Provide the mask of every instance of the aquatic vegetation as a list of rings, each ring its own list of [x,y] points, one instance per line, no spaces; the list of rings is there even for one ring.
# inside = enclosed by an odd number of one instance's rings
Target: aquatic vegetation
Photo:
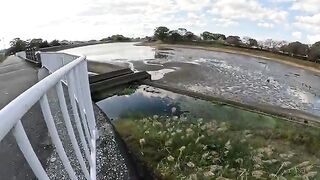
[[[319,139],[319,129],[294,124],[284,121],[277,122],[276,125],[272,126],[266,122],[254,122],[260,126],[250,123],[246,123],[239,126],[239,122],[197,119],[192,119],[187,117],[165,116],[154,115],[149,117],[120,119],[114,122],[116,128],[128,147],[143,163],[160,177],[164,179],[319,179],[320,166]]]

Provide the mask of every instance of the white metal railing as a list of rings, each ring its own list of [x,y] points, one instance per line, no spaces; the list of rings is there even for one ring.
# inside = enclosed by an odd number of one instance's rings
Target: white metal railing
[[[0,111],[0,142],[11,130],[21,151],[38,179],[49,179],[47,174],[36,155],[29,141],[21,122],[23,116],[33,105],[39,101],[44,118],[46,124],[53,143],[60,158],[71,180],[77,179],[76,173],[71,165],[60,138],[54,122],[47,95],[49,90],[53,89],[57,92],[60,107],[68,134],[74,151],[82,171],[86,179],[96,180],[96,126],[92,103],[89,86],[86,57],[83,56],[64,64],[61,64],[61,67],[54,69],[49,76],[46,77],[17,97],[2,109]],[[82,155],[79,143],[78,144],[70,118],[64,93],[63,82],[66,86],[68,93],[76,126],[81,144],[81,146],[84,151],[84,155]],[[85,166],[88,161],[89,167]],[[51,59],[53,61],[58,59]]]

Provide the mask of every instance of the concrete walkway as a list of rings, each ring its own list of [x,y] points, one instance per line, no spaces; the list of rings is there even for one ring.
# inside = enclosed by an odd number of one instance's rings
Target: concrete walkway
[[[31,64],[21,59],[14,56],[10,56],[0,63],[0,110],[11,101],[30,87],[39,81],[37,77],[38,68]],[[19,149],[11,133],[9,133],[0,143],[0,175],[1,179],[31,179],[34,177],[33,173]],[[41,161],[44,162],[51,150],[50,146],[46,143],[47,139],[47,132],[39,104],[37,104],[22,118],[22,122],[31,143]]]
[[[100,131],[100,138],[98,141],[97,153],[98,179],[139,179],[135,166],[117,136],[110,121],[101,110],[94,105],[94,109],[98,128]],[[31,143],[36,153],[42,164],[46,169],[52,179],[67,179],[67,175],[52,145],[48,136],[47,129],[40,109],[40,105],[36,104],[21,120]],[[32,64],[14,56],[11,56],[0,63],[0,109],[33,85],[38,82],[38,76],[39,68]],[[19,149],[13,136],[10,132],[0,143],[0,180],[16,180],[35,179],[34,174]],[[48,95],[51,108],[60,135],[66,149],[67,154],[71,161],[74,168],[82,180],[83,178],[79,170],[79,166],[75,160],[74,153],[70,145],[69,139],[66,133],[59,106],[56,97],[50,98],[55,92],[51,91]],[[89,70],[98,74],[120,69],[120,67],[107,64],[93,63],[89,63]],[[66,98],[68,98],[66,92]]]

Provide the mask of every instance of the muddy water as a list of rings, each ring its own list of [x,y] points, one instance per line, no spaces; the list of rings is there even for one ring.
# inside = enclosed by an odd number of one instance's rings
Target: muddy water
[[[108,44],[89,46],[67,50],[65,52],[76,54],[86,54],[88,58],[93,60],[107,62],[129,67],[135,70],[145,70],[150,72],[152,79],[171,86],[221,97],[246,103],[265,104],[280,106],[285,108],[302,110],[316,115],[320,115],[320,74],[272,61],[241,55],[232,54],[200,50],[177,48],[170,50],[163,51],[153,49],[149,47],[134,46],[133,43],[116,43],[112,44]]]
[[[144,85],[140,85],[133,94],[117,96],[117,95],[102,100],[97,103],[100,108],[113,120],[130,118],[155,116],[176,116],[180,118],[187,118],[191,120],[194,119],[202,118],[209,121],[213,119],[221,121],[233,121],[246,124],[263,121],[273,124],[277,121],[277,119],[267,116],[227,106],[214,104],[208,101],[196,99],[188,96],[178,94],[168,91]]]

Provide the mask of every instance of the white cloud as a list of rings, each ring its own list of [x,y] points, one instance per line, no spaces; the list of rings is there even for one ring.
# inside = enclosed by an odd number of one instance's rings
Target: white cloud
[[[212,5],[210,12],[223,18],[227,18],[233,20],[248,19],[252,21],[262,21],[267,20],[271,21],[275,23],[281,23],[286,21],[287,19],[288,13],[285,11],[277,9],[261,7],[263,6],[256,0],[236,0],[238,1],[232,0],[216,0]]]
[[[211,0],[176,0],[175,2],[177,6],[180,10],[191,11],[197,11],[201,10],[206,7],[210,4]]]
[[[260,27],[271,29],[274,27],[274,24],[265,22],[259,22],[257,25]]]
[[[319,32],[320,30],[320,13],[318,14],[317,14],[309,16],[296,16],[295,20],[297,21],[293,24],[297,27],[308,31]]]
[[[218,31],[229,34],[258,34],[257,31],[267,31],[272,28],[277,28],[279,34],[270,34],[270,36],[285,37],[293,38],[284,33],[299,31],[309,34],[310,39],[314,38],[320,31],[320,9],[319,0],[291,0],[293,6],[287,7],[276,8],[275,4],[266,6],[259,0],[66,0],[43,1],[41,0],[30,0],[26,1],[16,0],[2,0],[1,5],[0,17],[3,17],[1,21],[3,25],[0,29],[0,40],[3,36],[7,42],[16,37],[20,37],[24,39],[35,38],[39,37],[50,40],[57,38],[58,39],[82,40],[99,39],[117,33],[129,36],[140,36],[151,35],[155,27],[162,25],[168,26],[171,29],[182,27],[197,33],[207,30]],[[247,22],[254,22],[258,25],[251,28],[250,32],[242,32],[238,29],[247,24]],[[290,12],[293,17],[297,11],[304,12],[299,14],[293,21],[287,18]],[[279,3],[290,3],[290,0],[271,0],[268,2]],[[237,28],[226,28],[231,26],[237,26]],[[267,28],[265,29],[259,29],[258,27]]]
[[[271,0],[272,3],[285,3],[292,2],[295,0]]]
[[[225,18],[212,18],[212,21],[214,21],[214,24],[218,26],[225,27],[233,26],[238,24],[238,22],[231,19]]]
[[[311,13],[316,13],[320,11],[320,4],[319,0],[297,0],[293,1],[293,3],[291,7],[292,10],[297,10],[306,12]]]
[[[307,35],[308,42],[312,44],[316,42],[320,41],[320,34],[314,34],[312,35]]]
[[[293,31],[291,35],[296,39],[301,39],[302,33],[298,31],[294,32]]]

